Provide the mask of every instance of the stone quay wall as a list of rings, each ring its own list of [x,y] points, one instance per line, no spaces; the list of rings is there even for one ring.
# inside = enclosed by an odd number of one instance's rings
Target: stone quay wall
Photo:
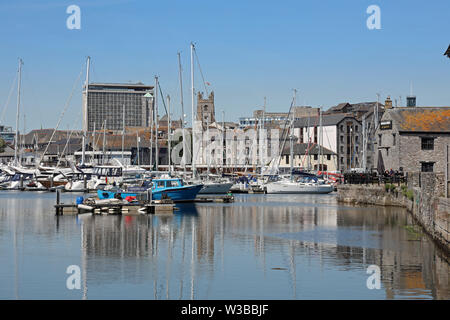
[[[343,184],[338,186],[337,197],[339,202],[358,204],[366,204],[386,206],[396,206],[405,207],[425,230],[446,252],[450,254],[450,199],[442,197],[443,184],[439,176],[433,173],[421,173],[408,176],[408,184],[407,189],[402,190],[401,186],[395,186],[395,189],[386,188],[384,185],[371,185]],[[410,191],[408,195],[404,194],[406,190]]]

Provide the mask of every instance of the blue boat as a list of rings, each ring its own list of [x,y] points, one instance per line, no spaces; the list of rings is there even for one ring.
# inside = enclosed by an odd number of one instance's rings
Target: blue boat
[[[193,185],[184,185],[183,180],[181,179],[174,178],[172,179],[153,179],[150,187],[149,183],[139,187],[134,187],[125,192],[120,190],[115,191],[109,190],[98,190],[97,192],[99,199],[108,199],[119,198],[124,199],[128,196],[136,197],[138,193],[145,192],[151,187],[153,201],[154,200],[160,200],[163,198],[169,198],[175,202],[180,202],[193,201],[202,188],[203,184]]]

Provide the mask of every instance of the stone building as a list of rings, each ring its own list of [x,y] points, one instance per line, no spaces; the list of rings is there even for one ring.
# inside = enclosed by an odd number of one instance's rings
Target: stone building
[[[375,154],[377,163],[386,170],[401,170],[405,172],[445,172],[445,149],[450,143],[450,107],[398,107],[400,108],[386,109],[376,133],[376,137],[375,146],[377,151]]]
[[[196,120],[202,122],[203,128],[206,128],[207,125],[215,122],[215,115],[214,96],[214,92],[211,92],[207,98],[204,98],[202,92],[198,92],[197,97],[197,113]]]

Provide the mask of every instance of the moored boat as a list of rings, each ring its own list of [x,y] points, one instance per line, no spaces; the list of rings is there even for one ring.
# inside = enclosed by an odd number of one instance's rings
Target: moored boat
[[[168,198],[175,202],[193,201],[203,186],[202,184],[192,185],[184,185],[183,180],[176,178],[169,179],[154,179],[150,188],[146,188],[151,190],[152,200],[159,200]],[[106,199],[119,198],[124,199],[129,196],[136,197],[141,192],[146,192],[146,190],[141,190],[131,189],[134,191],[116,190],[118,191],[106,190],[98,190],[97,192],[99,199]]]

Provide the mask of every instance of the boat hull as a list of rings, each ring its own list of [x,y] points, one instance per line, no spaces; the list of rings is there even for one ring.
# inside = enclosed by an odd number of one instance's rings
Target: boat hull
[[[160,200],[164,197],[170,198],[173,202],[180,202],[193,201],[203,186],[204,185],[196,185],[192,186],[182,186],[182,187],[165,190],[155,191],[152,192],[152,200]],[[134,192],[116,192],[104,190],[98,190],[97,193],[99,199],[112,199],[118,197],[118,193],[123,200],[128,196],[136,197],[138,193]]]
[[[225,194],[229,192],[233,184],[234,183],[205,183],[199,193],[200,194]]]
[[[319,184],[310,184],[288,183],[282,183],[274,182],[266,184],[266,192],[269,194],[326,194],[331,193],[334,189],[333,185]]]

